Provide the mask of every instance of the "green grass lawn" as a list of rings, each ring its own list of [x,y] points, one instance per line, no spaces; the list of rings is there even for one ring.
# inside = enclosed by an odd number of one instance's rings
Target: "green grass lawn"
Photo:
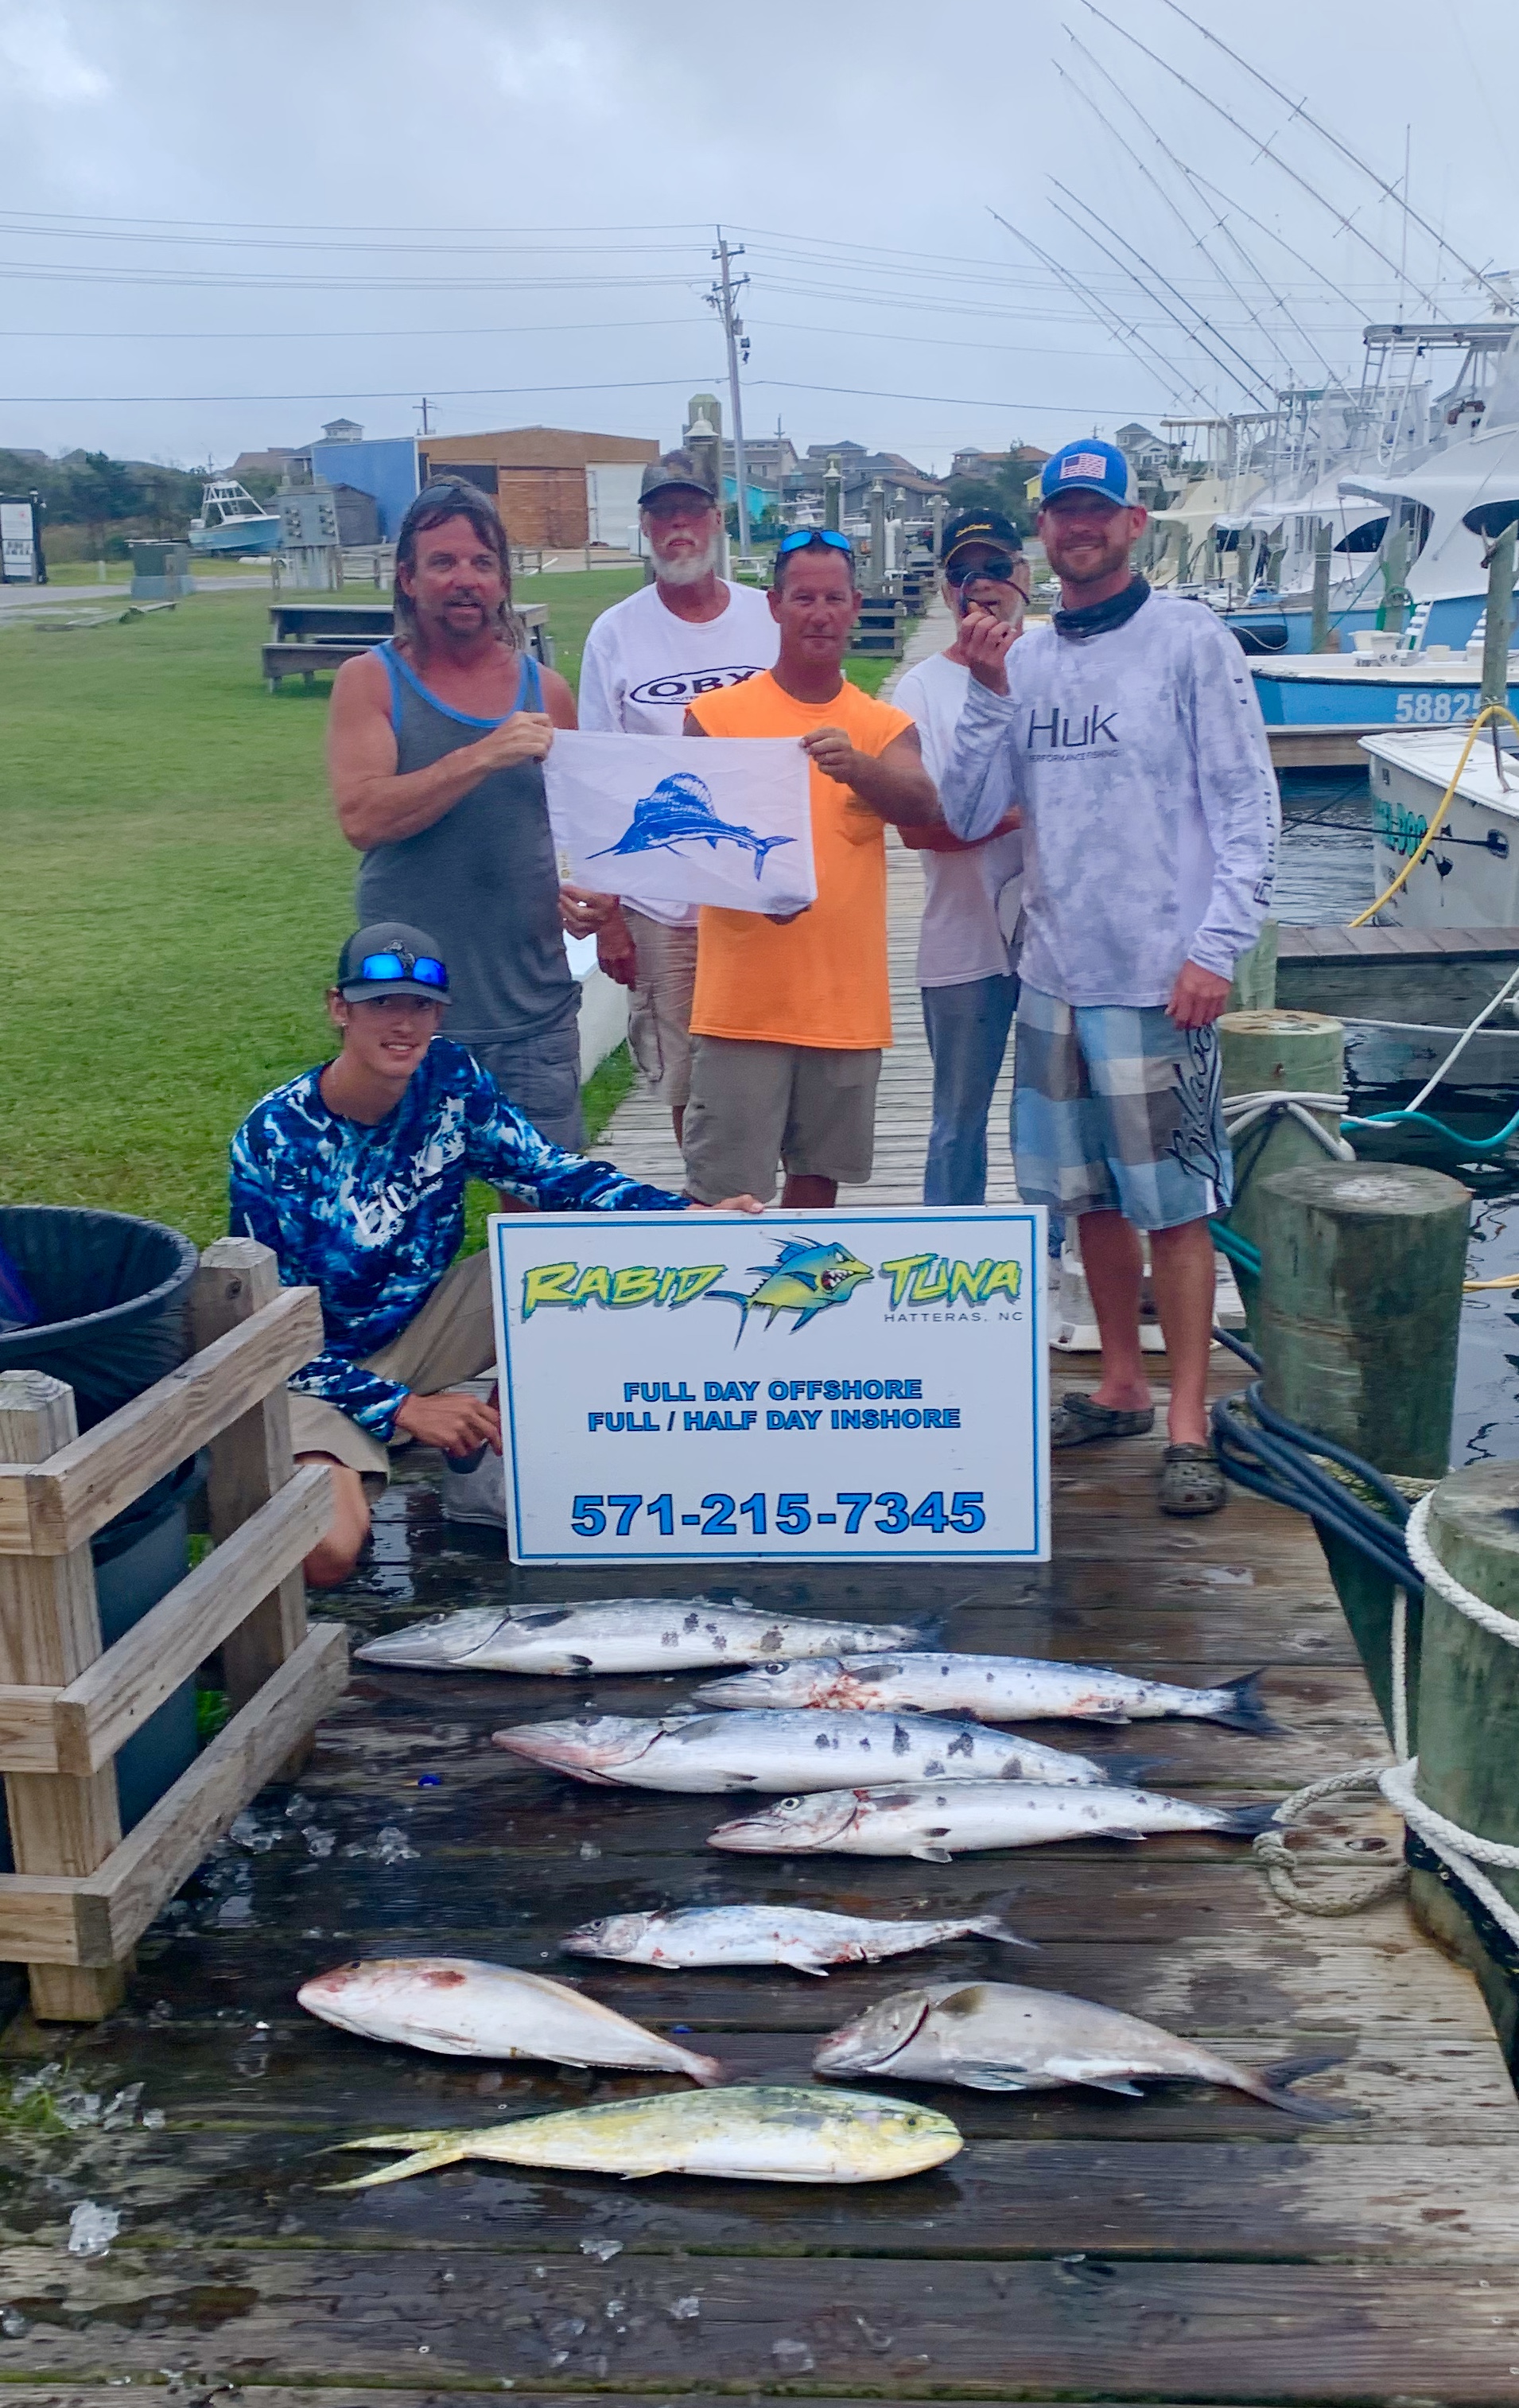
[[[232,1131],[261,1093],[324,1055],[330,1039],[322,996],[351,915],[356,857],[336,831],[322,762],[328,681],[265,692],[258,666],[270,596],[256,592],[206,595],[137,619],[68,629],[38,624],[0,628],[0,853],[8,904],[1,976],[6,1056],[0,1078],[0,1200],[95,1205],[161,1218],[204,1243],[225,1229],[225,1150]],[[592,619],[641,580],[625,568],[519,580],[518,598],[548,603],[559,666],[574,684]],[[633,1082],[624,1050],[599,1071],[587,1093],[587,1126],[597,1135]],[[850,678],[873,693],[890,663],[850,662]],[[469,1228],[478,1237],[481,1198],[473,1199]]]
[[[0,1080],[0,1199],[98,1205],[164,1219],[204,1243],[225,1228],[225,1159],[229,1134],[262,1092],[323,1055],[327,1030],[322,998],[340,940],[351,925],[355,855],[336,832],[322,764],[327,692],[292,683],[268,695],[258,672],[268,594],[211,595],[136,620],[67,631],[36,625],[0,629],[0,854],[8,901],[3,968],[5,1061]],[[638,580],[636,570],[523,580],[520,598],[548,600],[561,663],[573,681],[590,620]]]

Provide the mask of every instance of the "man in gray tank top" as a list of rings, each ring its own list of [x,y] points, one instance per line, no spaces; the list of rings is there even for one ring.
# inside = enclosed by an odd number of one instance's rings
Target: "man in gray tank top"
[[[506,532],[490,499],[468,484],[451,480],[425,487],[407,514],[396,543],[394,639],[343,666],[334,684],[327,762],[340,828],[363,857],[355,892],[358,920],[420,923],[433,932],[450,966],[452,1003],[450,1029],[536,1126],[566,1150],[580,1146],[579,992],[564,949],[555,852],[541,767],[556,728],[576,726],[575,701],[564,678],[541,668],[514,640]]]

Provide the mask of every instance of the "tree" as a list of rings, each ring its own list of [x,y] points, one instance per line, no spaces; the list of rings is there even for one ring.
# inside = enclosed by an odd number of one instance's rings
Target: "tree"
[[[59,512],[59,518],[86,525],[97,553],[104,547],[107,523],[134,516],[141,506],[141,490],[129,466],[99,452],[84,453],[82,460],[68,465],[65,470],[64,506]]]
[[[951,512],[995,510],[1009,518],[1021,534],[1026,535],[1033,530],[1035,508],[1028,502],[1025,488],[1033,466],[1014,453],[998,458],[989,476],[953,478],[948,482],[947,494]]]

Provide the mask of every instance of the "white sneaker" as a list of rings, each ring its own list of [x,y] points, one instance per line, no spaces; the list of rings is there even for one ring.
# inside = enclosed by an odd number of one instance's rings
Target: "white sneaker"
[[[455,1470],[445,1456],[441,1487],[442,1514],[445,1521],[484,1526],[505,1530],[508,1526],[504,1459],[488,1447],[479,1464],[467,1471]]]

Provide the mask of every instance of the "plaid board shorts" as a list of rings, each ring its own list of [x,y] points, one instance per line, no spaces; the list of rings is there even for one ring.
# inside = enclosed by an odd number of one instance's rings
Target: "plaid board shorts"
[[[1072,1006],[1024,985],[1016,1023],[1013,1144],[1020,1197],[1068,1214],[1115,1209],[1140,1230],[1167,1229],[1227,1210],[1232,1192],[1232,1160],[1223,1121],[1221,1056],[1216,1027],[1180,1030],[1162,1007]]]

